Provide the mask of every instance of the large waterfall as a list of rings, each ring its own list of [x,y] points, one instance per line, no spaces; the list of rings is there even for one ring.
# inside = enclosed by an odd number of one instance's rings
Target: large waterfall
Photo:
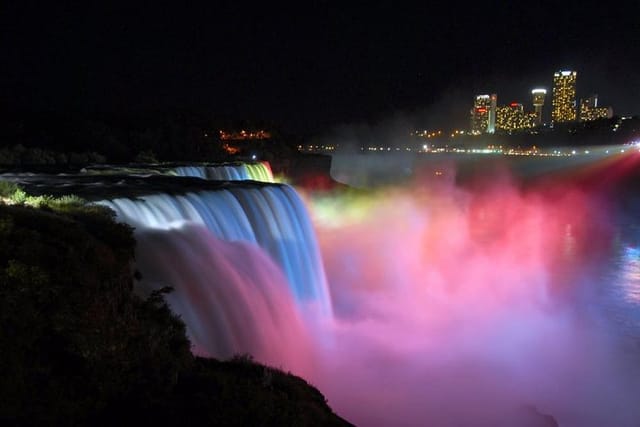
[[[331,303],[316,238],[304,205],[295,190],[287,185],[247,183],[228,184],[219,190],[187,192],[183,194],[154,194],[137,198],[118,198],[99,202],[115,210],[118,220],[133,225],[138,243],[137,266],[142,275],[141,290],[148,291],[169,285],[175,289],[167,298],[171,308],[184,319],[197,352],[222,357],[245,352],[275,364],[291,360],[293,365],[306,358],[292,352],[292,344],[304,352],[306,334],[302,332],[301,316],[308,314],[321,317],[331,315]]]

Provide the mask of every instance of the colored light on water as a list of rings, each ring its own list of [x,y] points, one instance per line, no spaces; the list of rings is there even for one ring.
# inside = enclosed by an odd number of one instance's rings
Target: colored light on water
[[[618,360],[599,314],[582,300],[588,298],[587,285],[598,243],[607,242],[607,231],[597,227],[604,207],[581,188],[566,184],[522,190],[502,176],[472,188],[458,187],[450,172],[434,178],[439,169],[433,169],[407,187],[306,196],[306,208],[290,186],[269,185],[223,190],[110,201],[121,217],[139,228],[149,258],[138,257],[150,269],[164,270],[157,281],[180,284],[173,303],[182,308],[191,335],[204,353],[225,355],[238,350],[257,354],[259,360],[282,364],[320,388],[336,411],[358,425],[446,425],[454,420],[461,425],[481,425],[482,416],[503,420],[510,408],[532,403],[569,425],[626,425],[640,418],[635,401],[640,385],[616,364]],[[625,253],[627,295],[634,300],[638,286],[638,250],[628,246]],[[609,159],[608,168],[595,170],[600,180],[621,169],[620,159]]]
[[[640,249],[632,247],[625,247],[623,257],[622,276],[623,282],[622,286],[624,287],[626,299],[630,302],[640,304]]]
[[[170,230],[190,225],[206,227],[215,237],[223,240],[248,242],[260,246],[282,268],[295,298],[300,301],[312,301],[320,307],[320,312],[331,313],[331,307],[327,287],[314,233],[303,203],[295,191],[287,185],[253,188],[235,187],[218,191],[206,191],[181,195],[157,194],[133,199],[123,198],[100,202],[116,211],[118,220],[133,225],[138,233],[151,229]]]
[[[508,184],[498,182],[471,192],[457,187],[370,191],[367,196],[337,195],[329,202],[326,197],[311,200],[334,306],[340,350],[329,354],[325,375],[338,371],[337,377],[359,378],[358,384],[326,378],[316,380],[339,413],[352,414],[352,420],[365,425],[391,425],[402,419],[409,423],[443,425],[458,419],[465,425],[477,425],[480,408],[498,411],[520,400],[533,401],[562,423],[597,426],[615,413],[620,423],[640,419],[630,396],[640,389],[640,383],[625,379],[627,367],[619,371],[617,355],[599,343],[608,341],[607,332],[594,326],[602,320],[592,317],[574,300],[565,297],[586,291],[584,273],[591,268],[587,248],[608,237],[593,228],[602,209],[593,198],[571,187],[522,193]],[[627,282],[636,275],[637,251],[627,250]],[[594,398],[591,393],[603,384],[612,392],[611,396]],[[370,409],[387,401],[384,412]],[[493,396],[483,401],[482,392]]]
[[[274,182],[274,178],[270,166],[268,162],[260,162],[256,163],[248,163],[233,165],[197,166],[182,166],[175,169],[176,175],[181,176],[197,177],[205,179],[227,181],[232,181],[251,180],[265,182]]]

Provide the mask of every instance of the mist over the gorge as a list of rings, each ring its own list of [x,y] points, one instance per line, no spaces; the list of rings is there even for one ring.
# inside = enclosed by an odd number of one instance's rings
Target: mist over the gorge
[[[640,415],[634,402],[640,387],[636,358],[619,337],[619,325],[611,318],[604,294],[618,293],[623,286],[638,287],[637,279],[607,276],[607,265],[621,234],[614,209],[601,194],[591,193],[568,179],[553,186],[534,185],[524,188],[503,168],[485,171],[476,179],[457,185],[455,163],[429,164],[421,174],[418,165],[404,156],[361,156],[360,163],[336,161],[335,177],[369,189],[311,198],[310,207],[318,235],[336,314],[328,338],[318,335],[325,354],[325,373],[317,380],[338,410],[354,414],[352,419],[365,425],[434,425],[526,425],[527,405],[535,406],[541,413],[552,414],[562,426],[634,425]],[[403,185],[388,185],[398,179],[387,175],[378,189],[363,176],[374,176],[399,174]],[[626,244],[637,248],[637,233]],[[416,172],[408,179],[401,165]]]

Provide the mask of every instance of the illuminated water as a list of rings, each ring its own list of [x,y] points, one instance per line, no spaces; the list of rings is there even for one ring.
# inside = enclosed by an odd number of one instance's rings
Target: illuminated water
[[[274,182],[273,175],[270,166],[267,162],[262,162],[258,163],[246,163],[230,165],[194,166],[182,166],[178,167],[173,171],[176,175],[180,176],[197,177],[205,179],[218,180],[250,180],[266,182]]]
[[[135,227],[139,234],[149,230],[164,230],[169,233],[193,225],[199,226],[200,234],[206,232],[208,237],[215,237],[224,241],[250,243],[262,250],[279,266],[286,278],[292,294],[297,301],[316,304],[321,312],[330,314],[331,308],[324,273],[313,230],[304,206],[294,189],[286,185],[267,185],[263,186],[237,186],[217,191],[190,192],[182,195],[159,194],[139,197],[135,199],[121,198],[100,202],[115,211],[119,220]]]
[[[640,261],[638,221],[611,212],[601,200],[569,187],[553,195],[541,189],[524,193],[503,182],[471,192],[455,187],[433,185],[428,191],[387,189],[372,194],[316,199],[314,213],[341,334],[339,376],[355,375],[360,381],[324,385],[335,399],[334,406],[365,425],[392,425],[400,418],[408,425],[477,425],[525,425],[522,420],[508,422],[508,408],[525,402],[555,416],[562,425],[585,426],[614,425],[637,425],[640,415],[636,401],[640,387]],[[373,413],[371,407],[385,408]]]
[[[535,406],[540,413],[553,414],[562,426],[634,426],[640,422],[640,244],[640,209],[633,205],[620,205],[612,194],[567,180],[523,187],[503,173],[464,186],[456,183],[454,171],[445,164],[403,177],[402,185],[356,192],[304,195],[306,210],[292,187],[276,185],[238,187],[177,195],[157,194],[136,199],[120,198],[109,202],[121,219],[135,226],[138,240],[137,267],[142,273],[141,290],[173,285],[168,301],[186,322],[197,352],[222,357],[246,351],[266,362],[301,375],[320,388],[338,413],[359,425],[423,425],[524,426],[535,418],[525,405]]]

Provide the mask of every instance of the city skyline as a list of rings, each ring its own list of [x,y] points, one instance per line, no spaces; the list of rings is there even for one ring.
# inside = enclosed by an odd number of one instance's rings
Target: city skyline
[[[450,122],[452,127],[467,127],[469,103],[473,95],[498,92],[500,99],[527,105],[531,87],[546,87],[550,104],[551,84],[548,77],[557,69],[579,69],[578,90],[598,93],[603,104],[612,105],[618,115],[640,115],[640,80],[632,71],[640,67],[640,47],[635,42],[640,5],[636,2],[619,2],[614,5],[567,0],[562,6],[504,4],[491,1],[465,8],[452,5],[369,5],[365,7],[328,1],[279,11],[267,5],[196,2],[186,7],[101,5],[94,7],[60,7],[54,4],[32,7],[26,2],[9,3],[0,17],[0,59],[5,66],[0,81],[0,108],[4,114],[27,111],[132,113],[141,111],[180,109],[207,111],[224,119],[264,120],[294,131],[317,133],[334,126],[356,123],[376,123],[399,114],[413,121]],[[477,22],[488,22],[479,38]]]
[[[506,102],[498,97],[499,93],[495,91],[491,94],[478,94],[474,96],[474,104],[470,112],[470,119],[469,132],[476,135],[498,131],[504,131],[508,132],[534,128],[538,126],[590,121],[613,117],[613,106],[598,106],[598,94],[593,92],[592,88],[583,88],[583,93],[591,93],[588,97],[576,91],[578,71],[574,70],[561,70],[553,72],[553,81],[550,91],[543,87],[536,87],[530,90],[530,96],[526,103],[519,98]],[[547,97],[549,91],[551,96]]]

